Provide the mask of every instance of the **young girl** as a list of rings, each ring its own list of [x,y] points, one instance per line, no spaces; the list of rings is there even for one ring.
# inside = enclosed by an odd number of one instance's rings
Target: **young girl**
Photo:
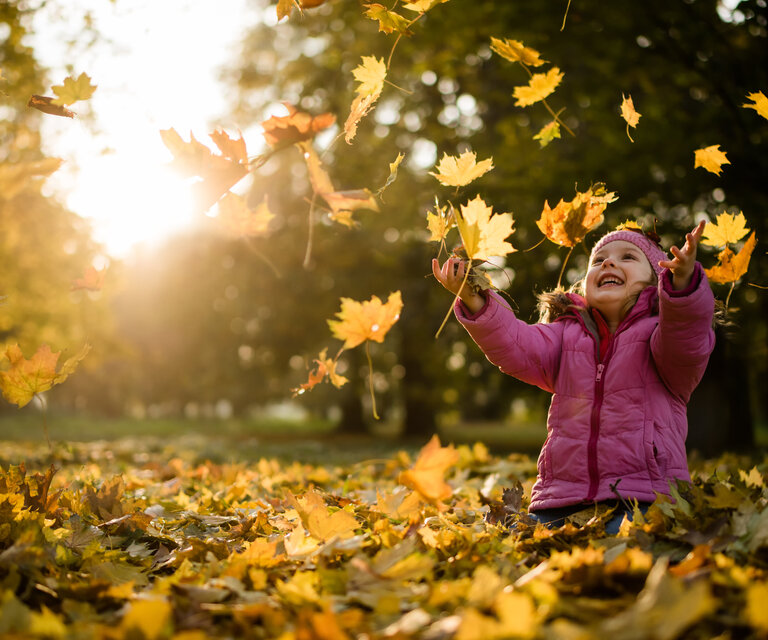
[[[682,249],[671,247],[671,260],[656,243],[639,230],[623,229],[606,234],[593,248],[583,286],[584,294],[556,292],[542,296],[542,322],[532,325],[519,320],[496,292],[476,293],[464,286],[454,313],[491,362],[508,374],[553,393],[547,421],[547,437],[538,460],[538,476],[532,491],[529,512],[537,521],[561,525],[565,517],[598,502],[623,498],[636,499],[644,511],[659,493],[668,495],[670,481],[690,480],[685,449],[687,430],[686,403],[703,374],[715,341],[713,329],[714,299],[701,265],[696,261],[697,246],[704,227],[703,221],[688,235]],[[433,272],[438,281],[454,295],[459,292],[464,275],[465,263],[451,257],[441,266],[433,259]],[[620,505],[605,530],[615,534],[626,510]]]

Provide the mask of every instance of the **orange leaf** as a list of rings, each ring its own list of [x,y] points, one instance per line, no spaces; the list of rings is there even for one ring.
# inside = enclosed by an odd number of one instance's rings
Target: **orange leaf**
[[[287,116],[274,116],[261,123],[264,130],[263,134],[266,141],[271,147],[286,146],[314,138],[316,134],[332,125],[335,121],[335,116],[330,113],[321,114],[314,117],[307,113],[299,111],[292,105],[284,103],[289,112]]]
[[[540,218],[536,224],[545,236],[554,243],[563,246],[572,247],[583,240],[586,234],[603,222],[603,213],[608,203],[614,202],[618,198],[614,192],[606,192],[605,187],[602,183],[596,183],[585,193],[578,192],[572,201],[566,202],[561,199],[555,209],[551,209],[546,201]]]
[[[389,330],[399,318],[403,306],[400,290],[390,294],[385,305],[376,295],[369,300],[360,302],[347,298],[341,298],[341,310],[335,314],[338,320],[328,320],[329,327],[336,338],[344,341],[343,349],[353,348],[367,340],[381,343]]]
[[[42,112],[52,115],[73,118],[77,114],[61,105],[54,104],[55,99],[47,96],[36,95],[32,95],[26,106],[34,108]]]
[[[428,501],[435,504],[452,496],[452,488],[444,480],[445,472],[459,460],[459,454],[453,446],[442,447],[438,436],[434,435],[428,443],[422,449],[413,467],[401,473],[398,479],[400,483],[413,489],[423,496]]]
[[[77,290],[84,289],[94,291],[99,291],[103,287],[106,268],[97,271],[93,266],[90,266],[85,269],[83,277],[75,279],[71,287],[71,290]]]
[[[209,148],[197,141],[191,132],[189,142],[184,141],[175,129],[160,130],[162,140],[174,157],[172,164],[183,176],[202,178],[192,186],[200,211],[207,211],[219,198],[248,173],[247,157],[243,139],[232,140],[224,132],[216,132],[210,136],[225,155],[215,155]]]
[[[712,145],[708,147],[699,149],[695,151],[695,159],[694,168],[701,167],[719,176],[722,170],[721,167],[724,164],[730,164],[725,152],[720,150],[718,145]]]
[[[321,382],[328,376],[331,383],[337,388],[339,388],[348,382],[347,378],[337,373],[336,371],[338,360],[331,358],[327,358],[327,349],[323,349],[314,361],[317,366],[309,372],[309,376],[307,382],[292,390],[294,397],[308,391]]]
[[[17,343],[8,346],[2,355],[2,359],[7,359],[10,364],[10,368],[4,371],[0,371],[0,389],[7,401],[22,407],[29,403],[36,394],[43,392],[62,382],[75,371],[79,363],[90,350],[90,345],[85,345],[78,354],[69,358],[57,372],[56,368],[61,351],[53,353],[48,345],[41,345],[29,360],[25,359]]]
[[[755,232],[752,233],[740,251],[736,255],[727,246],[718,256],[718,263],[710,269],[704,269],[707,276],[712,282],[723,284],[736,281],[744,275],[747,271],[752,253],[756,244],[756,239]]]
[[[302,523],[308,532],[315,538],[324,542],[336,536],[343,538],[351,537],[360,525],[356,519],[351,513],[341,510],[330,512],[322,495],[316,492],[309,492],[299,497],[294,496],[289,490],[286,497],[286,502],[295,509],[301,518]]]

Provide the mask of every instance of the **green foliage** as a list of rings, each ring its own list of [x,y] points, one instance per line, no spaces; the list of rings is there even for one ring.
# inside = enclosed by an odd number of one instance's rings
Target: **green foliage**
[[[30,637],[118,637],[141,632],[142,637],[169,638],[182,631],[213,637],[315,637],[321,628],[326,637],[453,637],[457,638],[548,637],[758,637],[767,630],[764,609],[768,463],[726,456],[697,466],[692,484],[677,485],[673,501],[660,497],[647,513],[613,537],[604,535],[605,513],[589,509],[553,531],[529,524],[521,488],[534,480],[535,462],[525,456],[495,457],[483,445],[459,446],[444,476],[453,493],[437,507],[399,486],[403,472],[414,467],[413,457],[406,453],[339,466],[235,458],[223,464],[206,461],[203,447],[142,446],[135,440],[70,445],[57,451],[56,468],[42,449],[4,442],[0,478],[0,632]],[[29,465],[7,464],[24,456]]]

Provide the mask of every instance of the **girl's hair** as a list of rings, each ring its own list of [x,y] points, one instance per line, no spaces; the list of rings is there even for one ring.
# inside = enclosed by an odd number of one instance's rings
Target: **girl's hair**
[[[585,298],[584,277],[572,285],[568,290],[558,287],[551,291],[542,293],[537,296],[538,301],[539,323],[551,323],[569,311],[581,308],[569,298],[568,294],[576,294]],[[641,292],[646,288],[658,284],[656,273],[652,270],[652,279],[642,284],[645,285],[635,294],[627,298],[622,309],[624,316],[630,311],[637,301]]]

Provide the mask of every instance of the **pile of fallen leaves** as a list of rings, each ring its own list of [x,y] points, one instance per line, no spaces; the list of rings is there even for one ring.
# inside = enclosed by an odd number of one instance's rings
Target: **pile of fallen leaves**
[[[54,466],[39,451],[7,444],[0,473],[0,633],[3,637],[191,639],[215,637],[338,640],[350,638],[492,639],[497,638],[659,638],[764,637],[768,630],[768,464],[727,456],[698,466],[692,484],[675,487],[672,499],[660,498],[644,517],[623,524],[619,536],[605,536],[606,513],[590,508],[554,531],[533,524],[524,513],[536,466],[527,456],[495,457],[482,445],[443,448],[435,438],[414,459],[406,453],[343,467],[325,467],[270,459],[222,464],[205,461],[203,453],[155,446],[137,450],[118,444],[69,445],[57,451]]]

